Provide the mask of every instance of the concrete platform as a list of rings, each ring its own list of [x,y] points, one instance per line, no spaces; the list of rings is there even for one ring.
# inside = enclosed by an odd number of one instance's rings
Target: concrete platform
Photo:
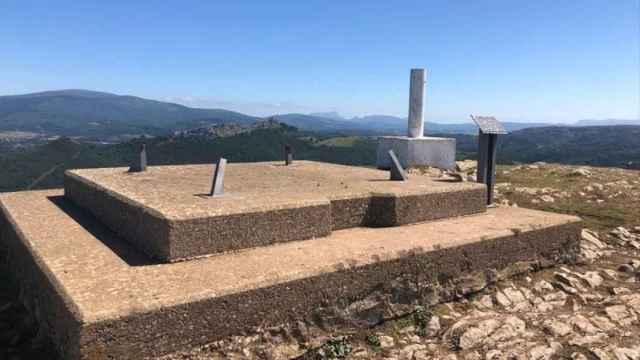
[[[388,169],[392,166],[388,154],[388,150],[393,150],[403,167],[428,166],[451,170],[455,168],[456,142],[455,138],[424,137],[414,138],[398,136],[387,136],[378,138],[377,159],[376,164],[379,169]]]
[[[118,359],[152,357],[191,347],[240,333],[251,327],[277,325],[306,315],[318,306],[359,299],[376,289],[385,289],[394,278],[408,275],[423,276],[427,270],[436,274],[439,281],[444,282],[471,272],[502,268],[514,262],[545,259],[553,260],[578,245],[580,230],[577,217],[516,208],[491,209],[483,214],[397,227],[377,228],[353,228],[335,231],[325,238],[288,242],[172,264],[153,264],[128,244],[66,200],[60,190],[0,194],[0,245],[8,250],[12,269],[22,286],[27,306],[34,311],[65,359]]]
[[[441,182],[420,175],[403,182],[389,181],[389,173],[381,170],[308,161],[297,161],[291,166],[273,162],[228,164],[225,176],[225,196],[213,198],[205,196],[210,190],[214,165],[196,165],[149,167],[146,172],[130,173],[124,168],[70,170],[65,175],[65,196],[79,206],[88,210],[108,226],[149,256],[164,262],[173,262],[225,251],[242,249],[283,242],[328,236],[334,230],[360,226],[385,227],[471,214],[485,211],[485,186],[481,184]]]

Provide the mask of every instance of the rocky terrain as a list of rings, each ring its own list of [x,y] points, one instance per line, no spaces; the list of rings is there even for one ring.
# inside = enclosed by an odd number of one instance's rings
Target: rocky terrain
[[[384,308],[385,303],[371,297],[332,312],[313,314],[320,320],[312,323],[299,323],[277,328],[260,328],[251,333],[210,344],[188,352],[169,355],[166,359],[438,359],[576,359],[624,360],[640,359],[640,172],[609,168],[579,167],[539,163],[530,165],[498,167],[497,206],[521,206],[580,215],[585,221],[579,255],[566,263],[553,266],[538,264],[516,264],[505,273],[496,275],[492,281],[472,275],[467,281],[456,284],[456,291],[442,292],[452,295],[423,297],[402,309]],[[0,359],[51,358],[45,340],[41,339],[32,321],[15,299],[16,290],[3,284],[0,293]],[[459,181],[473,180],[473,163],[459,163],[458,172],[444,173],[431,169],[411,170],[411,176],[437,176]]]
[[[410,316],[388,321],[371,329],[335,334],[327,333],[300,340],[300,329],[268,329],[251,337],[240,337],[212,344],[195,352],[173,355],[170,359],[245,359],[249,358],[284,359],[292,358],[305,359],[430,359],[612,359],[623,360],[640,359],[640,255],[636,250],[619,247],[617,236],[604,236],[602,240],[589,230],[583,233],[585,260],[577,264],[560,266],[518,276],[487,287],[467,298],[441,304],[431,308],[417,307]],[[639,232],[631,237],[640,238]]]

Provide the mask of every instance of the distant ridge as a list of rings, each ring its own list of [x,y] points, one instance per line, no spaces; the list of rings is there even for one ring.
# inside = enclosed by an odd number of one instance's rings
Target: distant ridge
[[[315,112],[317,113],[312,113],[308,115],[319,117],[336,120],[346,120],[345,118],[341,116],[338,112]]]
[[[100,136],[129,133],[160,133],[169,128],[179,127],[193,122],[222,123],[228,122],[251,123],[260,118],[220,109],[206,109],[190,108],[182,105],[141,98],[133,96],[77,89],[68,89],[20,95],[0,96],[0,130],[19,130],[71,136]]]
[[[81,89],[65,89],[63,90],[59,90],[45,91],[33,93],[17,95],[9,95],[3,97],[15,97],[26,98],[33,97],[31,98],[54,96],[73,96],[90,98],[113,97],[119,96],[119,95],[103,92]]]
[[[135,136],[146,135],[157,136],[217,124],[235,123],[249,124],[266,119],[223,109],[193,108],[174,103],[152,100],[129,95],[120,95],[104,92],[81,89],[66,89],[19,95],[0,96],[0,132],[19,131],[43,134],[47,136],[67,136],[97,138],[98,139],[113,138],[117,141]],[[369,135],[403,135],[406,131],[406,118],[378,114],[347,118],[336,112],[322,112],[309,114],[294,113],[273,115],[274,119],[304,131],[324,132]],[[471,122],[457,123],[441,123],[426,121],[426,134],[477,134],[477,128]],[[640,120],[626,120],[607,119],[603,120],[581,120],[574,124],[562,124],[566,126],[575,126],[629,124],[640,124]],[[525,123],[503,122],[509,132],[527,128],[548,126],[551,124],[540,122]]]
[[[576,126],[602,126],[623,125],[640,125],[640,119],[606,119],[598,120],[589,119],[585,120],[580,120],[575,123]]]

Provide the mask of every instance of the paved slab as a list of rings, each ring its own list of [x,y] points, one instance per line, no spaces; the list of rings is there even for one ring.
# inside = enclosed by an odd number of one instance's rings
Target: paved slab
[[[0,194],[0,246],[8,248],[13,269],[23,287],[28,306],[35,311],[64,358],[123,358],[161,355],[239,333],[251,327],[275,325],[307,314],[319,305],[355,299],[390,283],[395,277],[431,270],[443,281],[474,271],[505,267],[512,262],[555,258],[577,243],[580,231],[576,217],[515,208],[490,210],[483,214],[398,227],[378,228],[354,228],[336,231],[324,238],[282,243],[173,264],[150,264],[145,256],[66,200],[60,190]]]
[[[230,250],[235,250],[282,242],[327,236],[332,230],[361,226],[395,226],[436,219],[472,214],[485,211],[485,186],[480,184],[443,182],[420,176],[401,182],[390,181],[388,172],[374,169],[307,161],[297,161],[288,167],[280,162],[246,163],[231,163],[226,166],[224,195],[220,197],[208,197],[215,165],[195,165],[148,167],[146,172],[132,173],[123,168],[69,170],[65,177],[65,195],[75,203],[91,212],[105,224],[151,257],[167,263]]]

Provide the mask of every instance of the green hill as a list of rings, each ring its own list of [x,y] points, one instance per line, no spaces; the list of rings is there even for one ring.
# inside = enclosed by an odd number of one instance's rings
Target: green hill
[[[552,163],[633,168],[640,169],[640,126],[622,126],[564,127],[555,126],[530,128],[514,131],[510,134],[499,137],[497,154],[500,164],[529,163],[540,161]],[[465,158],[475,158],[477,150],[477,135],[447,134],[443,136],[456,138],[458,156]]]
[[[516,162],[529,162],[540,161],[570,164],[582,164],[600,166],[639,167],[640,163],[640,126],[621,126],[563,127],[548,127],[532,128],[516,131],[501,139],[499,146],[500,160],[505,163]]]
[[[0,130],[16,130],[40,132],[54,135],[75,136],[105,136],[130,133],[139,134],[162,134],[169,128],[184,126],[202,122],[211,123],[223,123],[227,122],[250,123],[259,118],[221,109],[205,109],[191,108],[176,104],[145,99],[132,96],[123,96],[100,92],[81,90],[61,90],[14,96],[0,96]]]

